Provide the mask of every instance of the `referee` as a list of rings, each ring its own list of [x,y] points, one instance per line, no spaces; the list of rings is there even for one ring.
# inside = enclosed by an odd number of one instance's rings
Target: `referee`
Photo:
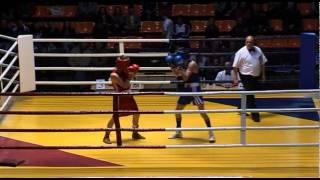
[[[239,81],[238,77],[235,75],[239,73],[240,78],[246,91],[250,91],[259,90],[259,86],[258,82],[259,78],[262,78],[262,81],[265,81],[265,69],[264,65],[268,61],[260,48],[256,46],[254,46],[255,40],[253,36],[247,36],[245,42],[245,46],[240,49],[236,52],[233,64],[233,68],[234,74],[233,79],[234,85],[238,85]],[[254,95],[247,95],[247,108],[256,108],[255,98]],[[259,113],[251,113],[251,117],[254,122],[260,122],[260,117]]]

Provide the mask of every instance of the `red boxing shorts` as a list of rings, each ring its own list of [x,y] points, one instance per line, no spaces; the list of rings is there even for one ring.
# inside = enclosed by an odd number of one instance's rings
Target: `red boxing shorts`
[[[124,111],[138,111],[138,107],[136,102],[134,98],[132,97],[134,96],[128,96],[124,95],[119,97],[119,110]],[[124,116],[132,115],[135,113],[131,113],[129,112],[127,113],[119,113],[119,117]]]

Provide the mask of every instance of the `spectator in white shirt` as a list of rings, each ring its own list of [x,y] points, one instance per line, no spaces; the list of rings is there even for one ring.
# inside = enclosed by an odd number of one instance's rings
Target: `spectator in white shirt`
[[[226,88],[231,88],[236,86],[231,82],[233,81],[234,71],[232,71],[231,63],[230,61],[226,61],[225,64],[225,70],[219,71],[215,79],[215,81],[231,81],[229,82],[224,82],[218,83],[218,82],[214,85],[219,86]],[[235,85],[240,89],[241,87],[241,83],[237,84],[239,85]],[[239,80],[239,77],[238,78]]]

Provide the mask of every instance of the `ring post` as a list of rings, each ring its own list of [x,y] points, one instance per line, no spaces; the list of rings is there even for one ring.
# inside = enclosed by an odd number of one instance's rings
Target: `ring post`
[[[301,33],[301,37],[300,58],[300,78],[299,85],[300,89],[313,89],[317,88],[316,85],[316,75],[315,77],[316,71],[316,49],[317,37],[315,33]]]
[[[20,81],[20,92],[25,92],[32,91],[36,90],[35,77],[35,66],[34,55],[33,36],[31,35],[19,35],[18,38],[18,49],[19,65],[20,75],[19,73]]]
[[[116,132],[116,136],[117,146],[122,146],[121,134],[119,118],[119,111],[118,113],[119,107],[119,95],[115,94],[114,96],[113,94],[113,119],[115,124]]]
[[[247,144],[246,143],[246,114],[245,109],[246,111],[247,94],[241,94],[241,111],[242,109],[241,116],[241,124],[240,139],[240,143],[243,145]]]

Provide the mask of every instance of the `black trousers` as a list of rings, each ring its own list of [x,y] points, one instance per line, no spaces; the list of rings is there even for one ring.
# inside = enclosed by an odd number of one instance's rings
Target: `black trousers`
[[[244,75],[240,73],[239,73],[241,81],[243,85],[245,90],[248,91],[252,91],[259,90],[260,88],[259,81],[259,77],[257,77],[249,75]],[[254,95],[247,95],[247,108],[256,108],[256,104],[255,97]],[[256,113],[251,113],[254,114],[258,114]]]

